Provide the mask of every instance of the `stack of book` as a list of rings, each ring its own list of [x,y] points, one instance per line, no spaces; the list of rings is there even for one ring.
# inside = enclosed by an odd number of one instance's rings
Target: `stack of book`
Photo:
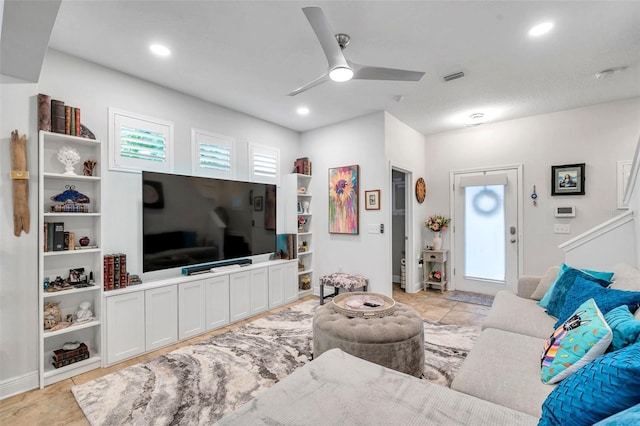
[[[303,157],[305,158],[300,158],[295,161],[294,164],[294,172],[299,174],[310,175],[312,174],[312,164],[308,157]]]
[[[51,132],[77,136],[81,136],[81,131],[80,108],[65,105],[65,101],[51,99],[50,95],[38,94],[38,125],[40,130],[51,131]]]
[[[128,287],[129,283],[129,274],[127,273],[126,262],[126,254],[120,253],[108,254],[104,256],[103,285],[103,290],[106,291]]]

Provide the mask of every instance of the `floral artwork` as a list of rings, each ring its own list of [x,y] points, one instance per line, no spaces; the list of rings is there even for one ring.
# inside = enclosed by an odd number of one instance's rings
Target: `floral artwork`
[[[333,168],[329,169],[329,233],[335,233],[357,235],[359,232],[359,165],[348,166]]]
[[[442,232],[446,230],[450,222],[450,219],[440,215],[436,215],[434,216],[429,216],[425,223],[425,227],[430,230],[434,232]]]

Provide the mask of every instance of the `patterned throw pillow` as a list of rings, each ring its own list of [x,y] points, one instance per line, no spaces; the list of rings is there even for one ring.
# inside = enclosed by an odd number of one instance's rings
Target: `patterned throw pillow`
[[[640,386],[638,386],[638,377],[640,377],[640,342],[622,349],[600,356],[580,369],[557,385],[542,405],[542,416],[538,426],[548,426],[552,425],[573,426],[591,425],[606,418],[640,403]]]
[[[584,281],[594,282],[603,287],[608,286],[609,281],[598,278],[578,269],[571,268],[567,270],[559,277],[554,286],[548,303],[546,309],[548,314],[554,317],[559,318],[560,313],[569,292],[573,289],[577,279],[580,278]],[[556,327],[564,322],[564,321],[558,321]],[[584,299],[574,307],[576,307],[586,299]]]
[[[604,317],[607,323],[612,330],[613,336],[610,348],[611,350],[615,351],[634,343],[640,342],[640,321],[636,320],[626,305],[622,305],[610,311],[604,315]]]
[[[627,305],[631,312],[635,312],[640,305],[640,292],[635,292],[612,289],[603,287],[591,281],[582,279],[584,277],[576,277],[575,284],[571,289],[570,296],[566,298],[565,302],[561,309],[559,314],[554,316],[559,319],[554,326],[556,327],[566,320],[580,304],[593,297],[601,312],[605,314],[617,307],[623,305]]]
[[[567,321],[555,330],[549,340],[545,343],[541,359],[541,379],[543,383],[548,384],[556,383],[571,375],[581,367],[604,353],[611,343],[612,332],[594,301],[590,299],[582,304]]]

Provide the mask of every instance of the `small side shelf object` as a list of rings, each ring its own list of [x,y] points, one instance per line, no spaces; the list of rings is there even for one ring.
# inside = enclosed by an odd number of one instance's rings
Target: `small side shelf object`
[[[448,250],[423,250],[423,290],[426,291],[430,286],[438,286],[443,293],[447,285],[446,264],[448,259]],[[440,278],[438,281],[438,275]]]

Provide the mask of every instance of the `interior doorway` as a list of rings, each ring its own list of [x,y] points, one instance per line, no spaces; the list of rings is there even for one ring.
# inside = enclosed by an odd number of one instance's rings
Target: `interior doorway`
[[[407,291],[407,244],[407,189],[409,186],[407,183],[408,173],[402,170],[396,168],[392,168],[391,179],[392,200],[391,213],[391,248],[392,282],[399,283],[402,290]]]

